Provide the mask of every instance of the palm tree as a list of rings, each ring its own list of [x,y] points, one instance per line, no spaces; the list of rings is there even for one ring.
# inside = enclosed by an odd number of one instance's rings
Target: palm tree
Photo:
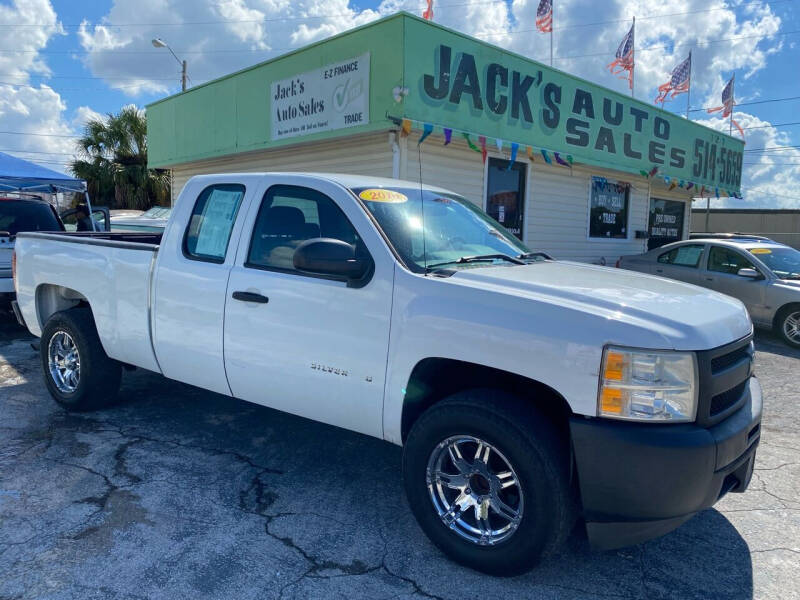
[[[117,115],[109,113],[105,119],[92,119],[86,123],[83,136],[76,142],[80,158],[71,162],[70,169],[75,176],[87,181],[88,190],[95,204],[117,208],[146,209],[157,204],[169,204],[170,194],[170,180],[169,171],[147,168],[147,129],[145,113],[133,105],[124,107]]]

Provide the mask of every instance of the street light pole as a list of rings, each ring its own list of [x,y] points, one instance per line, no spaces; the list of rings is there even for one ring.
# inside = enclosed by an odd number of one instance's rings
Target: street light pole
[[[175,59],[181,66],[181,85],[182,91],[186,91],[187,83],[187,61],[179,59],[170,46],[160,38],[153,38],[151,41],[152,45],[157,48],[167,48]]]

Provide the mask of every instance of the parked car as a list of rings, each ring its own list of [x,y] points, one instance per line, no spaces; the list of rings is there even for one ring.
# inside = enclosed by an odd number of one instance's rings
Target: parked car
[[[20,232],[31,231],[64,231],[64,227],[55,210],[49,203],[37,198],[14,198],[0,197],[0,296],[6,303],[14,297],[14,289],[12,277],[12,258],[16,237]]]
[[[555,261],[531,250],[468,200],[445,190],[412,182],[356,176],[270,173],[195,176],[184,186],[164,233],[108,233],[100,239],[82,234],[22,233],[17,244],[17,313],[39,342],[44,380],[52,398],[69,411],[108,406],[118,389],[123,365],[141,367],[193,385],[403,445],[402,473],[410,508],[431,540],[455,561],[492,574],[520,573],[561,544],[581,516],[592,543],[604,549],[630,545],[670,531],[729,492],[743,492],[749,484],[760,433],[762,390],[753,373],[752,324],[741,302],[721,294],[661,278],[586,264]]]
[[[161,232],[166,225],[171,211],[171,207],[165,207],[157,206],[145,211],[136,211],[140,214],[134,215],[128,215],[112,216],[111,223],[111,231],[131,231],[154,232]]]
[[[617,264],[622,268],[679,280],[711,289],[739,299],[743,302],[756,326],[772,329],[790,346],[800,347],[800,251],[768,239],[739,238],[695,240],[682,241],[660,247],[644,254],[622,257]]]

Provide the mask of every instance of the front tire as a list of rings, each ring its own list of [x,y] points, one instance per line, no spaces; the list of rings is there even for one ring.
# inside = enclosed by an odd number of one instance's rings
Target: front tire
[[[43,328],[40,346],[40,357],[45,383],[51,395],[60,406],[71,411],[88,411],[112,405],[116,399],[121,380],[121,364],[107,356],[101,344],[91,312],[88,308],[75,308],[53,314]]]
[[[776,317],[776,332],[787,345],[796,348],[800,348],[800,305],[795,304],[782,308],[778,313]]]
[[[492,390],[470,390],[453,395],[429,408],[415,423],[405,444],[403,458],[404,483],[410,506],[421,527],[436,546],[458,563],[492,575],[510,576],[526,572],[542,557],[557,549],[570,533],[575,519],[575,506],[569,483],[567,441],[556,436],[555,427],[530,404],[504,393]]]

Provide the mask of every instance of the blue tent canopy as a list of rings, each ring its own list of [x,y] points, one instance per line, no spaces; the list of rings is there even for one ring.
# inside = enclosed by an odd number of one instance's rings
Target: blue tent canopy
[[[83,192],[87,189],[85,181],[73,178],[58,172],[4,153],[0,152],[0,191],[21,191],[50,193],[61,192]]]

